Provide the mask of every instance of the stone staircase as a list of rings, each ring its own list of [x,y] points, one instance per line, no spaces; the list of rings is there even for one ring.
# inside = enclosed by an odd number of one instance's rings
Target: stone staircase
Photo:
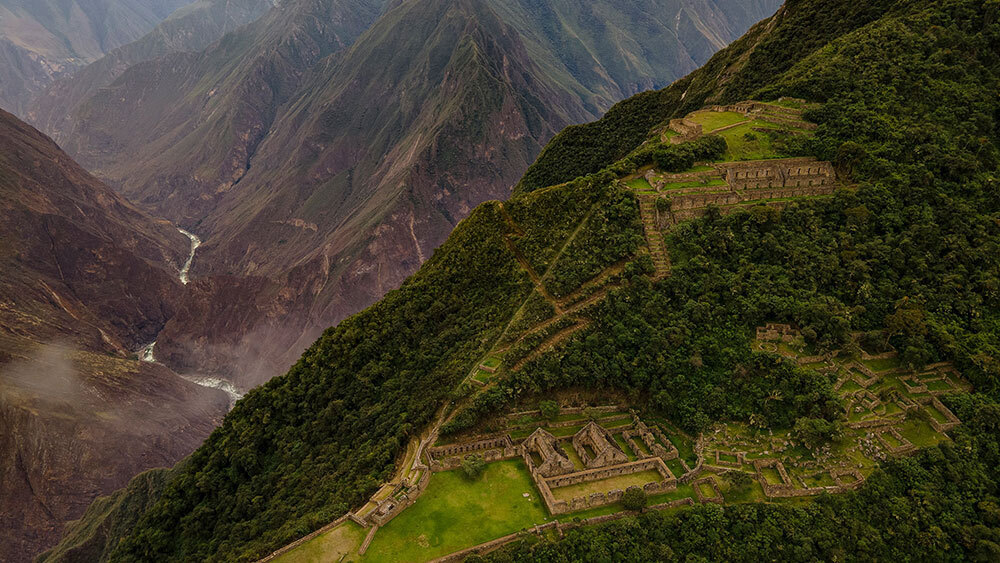
[[[670,272],[670,260],[663,241],[663,234],[657,227],[656,222],[657,212],[655,208],[655,197],[640,197],[640,212],[648,245],[655,269],[655,278],[657,279],[669,276]]]

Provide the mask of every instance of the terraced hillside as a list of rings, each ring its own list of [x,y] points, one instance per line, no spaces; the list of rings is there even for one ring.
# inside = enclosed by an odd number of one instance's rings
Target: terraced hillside
[[[406,545],[416,560],[480,541],[465,515],[477,515],[487,489],[498,498],[498,535],[537,523],[539,499],[522,477],[529,468],[573,471],[544,477],[555,502],[615,513],[616,491],[592,483],[615,477],[615,487],[643,482],[669,488],[666,473],[652,467],[582,480],[579,473],[643,461],[647,451],[679,481],[665,437],[688,467],[702,459],[703,476],[673,491],[694,506],[629,516],[601,526],[535,528],[490,558],[538,561],[697,558],[729,560],[936,559],[995,559],[998,467],[1000,294],[997,101],[1000,42],[997,2],[800,0],[788,5],[695,73],[661,92],[640,95],[616,107],[600,122],[567,130],[551,142],[508,201],[480,205],[414,276],[376,305],[327,331],[287,374],[247,394],[208,441],[169,477],[153,508],[127,515],[134,524],[109,553],[110,560],[255,560],[348,515],[389,518],[428,474],[425,492],[372,535],[366,558],[387,554],[380,546]],[[775,156],[815,158],[849,186],[831,195],[700,216],[663,227],[670,275],[658,275],[648,249],[637,190],[665,199],[652,183],[735,152],[720,133],[672,143],[669,122],[715,105],[793,97],[808,102],[801,119],[817,125],[810,135],[793,136]],[[546,419],[544,434],[511,413],[553,411],[543,400],[580,407],[628,407],[651,432],[650,443],[638,423],[576,429],[574,420]],[[733,192],[766,189],[754,183],[776,181],[721,161],[710,167]],[[534,436],[528,456],[484,464],[467,453],[504,456],[509,443]],[[330,554],[358,553],[342,547],[363,534],[357,521],[341,531]],[[858,490],[778,502],[781,493],[856,486]],[[456,453],[485,490],[431,464],[453,465]],[[740,123],[724,111],[697,117],[715,129]],[[655,164],[653,181],[643,185],[635,174]],[[570,449],[584,466],[603,459],[615,465],[580,470]],[[627,487],[620,501],[642,506]],[[823,356],[801,364],[783,356]],[[569,450],[558,440],[574,430]],[[897,358],[870,358],[895,349]],[[459,490],[467,505],[445,493]]]

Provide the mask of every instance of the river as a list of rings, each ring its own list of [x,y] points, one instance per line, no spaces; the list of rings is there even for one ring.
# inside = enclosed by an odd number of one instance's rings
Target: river
[[[184,379],[201,386],[220,390],[226,393],[230,399],[230,409],[243,395],[231,382],[217,378],[178,374]],[[190,254],[179,272],[179,279],[181,283],[187,285],[189,281],[188,275],[197,250],[202,241],[198,236],[183,229],[177,229],[191,240]],[[155,356],[155,350],[156,340],[145,346],[139,353],[140,360],[149,363],[157,363]]]

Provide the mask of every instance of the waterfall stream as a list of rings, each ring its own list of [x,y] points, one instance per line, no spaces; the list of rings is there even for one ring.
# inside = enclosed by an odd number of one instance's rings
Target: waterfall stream
[[[243,395],[231,382],[217,378],[178,374],[184,379],[201,386],[220,390],[226,393],[230,399],[230,409]],[[179,272],[179,279],[181,283],[187,285],[189,281],[188,275],[197,250],[202,242],[198,236],[183,229],[177,229],[191,240],[191,248],[189,256]],[[156,340],[144,347],[139,353],[140,360],[149,363],[157,363],[154,352]]]

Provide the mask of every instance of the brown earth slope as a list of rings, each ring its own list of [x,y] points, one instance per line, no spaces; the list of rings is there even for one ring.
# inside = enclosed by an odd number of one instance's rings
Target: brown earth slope
[[[0,111],[0,429],[0,561],[23,561],[56,542],[65,523],[80,516],[94,498],[122,486],[133,474],[151,467],[172,464],[195,448],[218,422],[229,404],[226,395],[188,383],[164,367],[137,362],[133,352],[155,336],[173,313],[183,288],[177,279],[177,266],[186,258],[189,242],[168,223],[150,218],[80,168],[50,140],[7,113]]]

